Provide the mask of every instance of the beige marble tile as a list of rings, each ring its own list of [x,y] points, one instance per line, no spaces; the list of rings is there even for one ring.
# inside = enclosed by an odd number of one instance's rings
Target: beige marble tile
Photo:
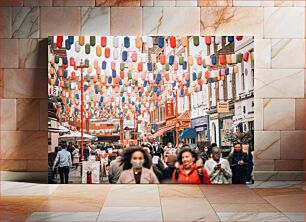
[[[261,0],[261,6],[268,7],[273,7],[274,5],[274,0]]]
[[[0,59],[1,57],[0,64],[0,68],[18,68],[18,40],[14,39],[0,39],[0,48],[1,46],[0,55]]]
[[[1,130],[8,130],[6,131],[16,130],[16,121],[17,117],[16,106],[16,100],[14,99],[1,99],[0,102],[0,112],[1,110],[0,117],[0,122]]]
[[[275,160],[275,170],[278,171],[303,171],[304,169],[304,161],[302,160]]]
[[[255,92],[255,98],[304,98],[304,69],[256,69],[256,74],[254,78],[255,80],[254,84]]]
[[[53,6],[66,6],[64,7],[73,6],[95,6],[95,0],[53,0]]]
[[[80,198],[82,197],[88,199],[93,199],[99,195],[99,199],[104,200],[110,191],[112,185],[108,184],[98,185],[99,186],[94,186],[83,184],[66,184],[64,185],[58,185],[60,186],[56,188],[56,190],[49,196],[54,198],[54,199],[62,197],[67,198],[79,197]]]
[[[4,90],[3,92],[4,98],[47,98],[47,69],[4,69]]]
[[[306,6],[306,2],[303,0],[293,0],[293,5],[296,7],[305,7]]]
[[[176,0],[154,0],[153,4],[155,8],[156,7],[171,7],[175,6],[175,4]]]
[[[110,35],[110,8],[108,7],[82,7],[81,10],[81,34],[84,35]]]
[[[246,6],[250,6],[248,7],[254,6],[259,7],[261,2],[260,0],[233,0],[233,6],[235,7]]]
[[[110,29],[111,35],[141,35],[142,33],[142,8],[140,7],[112,7],[111,10],[111,18],[110,25],[111,23]]]
[[[0,162],[1,163],[0,166],[1,171],[13,171],[17,172],[20,171],[22,172],[27,170],[27,160],[13,160],[1,159]]]
[[[49,36],[58,35],[59,33],[62,35],[80,35],[80,8],[78,7],[42,7],[41,10],[41,19],[40,36],[41,38],[45,38]]]
[[[47,172],[48,170],[48,159],[44,159],[46,160],[27,160],[27,171],[32,172]]]
[[[32,196],[28,197],[22,196],[14,197],[16,196],[1,196],[0,203],[1,201],[0,207],[1,211],[0,218],[1,221],[25,221],[30,214],[38,209],[38,208],[42,203],[43,201],[47,199],[47,196],[38,196],[34,197]]]
[[[256,39],[254,42],[255,47],[254,48],[256,49],[254,55],[255,56],[254,60],[254,64],[255,68],[271,68],[271,40],[269,39]]]
[[[0,3],[0,7],[15,6],[23,6],[23,0],[1,0]]]
[[[305,9],[298,7],[292,8],[294,7],[264,7],[264,38],[303,38],[305,30]]]
[[[153,6],[154,2],[154,0],[141,0],[140,2],[141,6],[147,7],[148,6]]]
[[[264,116],[263,111],[263,99],[254,99],[254,116],[255,114],[254,123],[254,129],[257,130],[263,130],[263,114]]]
[[[264,99],[264,130],[290,130],[295,128],[295,103],[294,99]]]
[[[278,210],[270,204],[266,203],[260,204],[239,204],[233,203],[231,204],[212,204],[212,206],[216,212],[239,212],[277,212]]]
[[[298,130],[304,130],[305,128],[305,106],[306,100],[304,99],[296,99],[295,102],[295,129]]]
[[[0,10],[0,38],[11,38],[11,23],[12,15],[11,8],[9,7],[1,7]]]
[[[305,131],[281,131],[281,159],[286,160],[300,159],[304,159],[305,158],[304,154],[305,144]]]
[[[24,6],[52,6],[52,0],[23,0],[24,4]]]
[[[129,7],[140,6],[140,0],[96,0],[96,6],[120,6]]]
[[[186,198],[172,197],[167,198],[161,198],[161,203],[163,214],[163,220],[166,221],[219,221],[219,220],[215,212],[207,200],[203,198]]]
[[[254,142],[255,140],[254,149],[254,159],[261,160],[281,159],[280,158],[280,132],[278,131],[255,131],[254,134]]]
[[[200,25],[199,21],[200,15],[200,8],[196,7],[143,7],[143,35],[200,35]],[[189,16],[191,13],[193,16]]]
[[[3,97],[3,69],[0,69],[0,99],[4,98]]]
[[[236,204],[261,204],[266,203],[266,201],[262,199],[259,195],[245,185],[231,184],[230,185],[220,186],[219,185],[216,189],[216,186],[209,186],[201,185],[200,188],[210,203],[211,204],[232,204],[234,199]]]
[[[38,38],[39,36],[39,30],[40,12],[39,7],[13,7],[12,10],[12,37],[15,38]]]
[[[157,221],[163,221],[162,210],[160,207],[103,207],[97,219],[97,221],[139,221],[143,222],[146,221],[150,222]]]
[[[268,196],[264,197],[269,203],[278,209],[282,212],[303,212],[305,208],[305,193],[297,193],[299,194],[282,195],[278,195]]]
[[[99,216],[99,212],[34,212],[28,217],[26,221],[28,222],[33,221],[42,221],[46,220],[51,222],[51,221],[55,222],[60,221],[78,221],[89,222],[96,221],[97,217]],[[82,208],[79,206],[76,208],[73,209]]]
[[[237,213],[229,212],[225,212],[223,213],[218,213],[218,215],[221,221],[273,221],[277,222],[284,221],[288,222],[291,221],[290,219],[283,214],[279,212],[243,212]]]
[[[288,7],[293,6],[293,0],[274,0],[274,6],[277,7],[285,6]]]
[[[274,160],[264,160],[254,159],[254,170],[257,171],[273,171],[274,169]]]
[[[41,99],[40,102],[40,113],[39,115],[40,119],[39,124],[39,128],[40,130],[44,130],[47,131],[48,129],[48,100],[46,99]]]
[[[197,0],[176,0],[175,2],[175,6],[184,7],[196,7],[198,3]]]
[[[17,130],[39,130],[40,120],[39,116],[40,114],[40,100],[38,99],[17,99]]]
[[[291,181],[289,182],[298,181],[304,181],[304,173],[301,171],[254,171],[255,182],[256,181],[263,181],[268,182],[266,181],[272,182],[277,181],[281,181],[281,183],[286,183],[286,181]]]
[[[160,199],[158,193],[158,189],[157,185],[139,185],[135,186],[129,185],[115,185],[117,186],[112,186],[112,187],[105,201],[104,206],[105,207],[159,207],[160,205]],[[135,197],[136,196],[139,198],[135,199]]]
[[[205,7],[217,6],[222,7],[231,6],[233,5],[232,0],[198,0],[198,6]]]
[[[204,198],[204,196],[198,186],[190,185],[178,185],[174,184],[170,185],[171,186],[164,184],[160,184],[162,185],[158,185],[160,198],[181,197],[179,198]]]
[[[47,132],[31,131],[1,131],[1,138],[6,138],[1,140],[1,157],[5,159],[20,159],[24,160],[31,159],[47,159],[48,147],[48,138]]]
[[[272,68],[304,68],[305,66],[305,40],[303,39],[272,39]],[[293,56],[294,54],[294,58],[290,59],[287,59]]]
[[[19,68],[47,68],[48,64],[47,63],[47,52],[46,54],[47,48],[47,40],[45,39],[41,40],[37,39],[19,39]]]
[[[257,7],[201,7],[201,35],[231,35],[234,33],[237,35],[255,36],[255,38],[263,38],[263,8]]]

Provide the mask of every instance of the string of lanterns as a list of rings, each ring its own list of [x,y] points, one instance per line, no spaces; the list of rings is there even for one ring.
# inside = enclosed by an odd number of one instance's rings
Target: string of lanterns
[[[83,36],[57,36],[49,38],[48,44],[56,49],[66,49],[67,54],[62,56],[50,51],[48,58],[49,62],[49,93],[55,92],[56,96],[60,96],[65,104],[64,115],[68,118],[79,117],[81,102],[81,74],[80,63],[84,64],[83,72],[84,76],[84,105],[86,118],[114,118],[124,117],[129,120],[135,115],[142,115],[173,100],[177,96],[183,97],[203,90],[204,84],[220,81],[224,81],[227,75],[239,73],[240,63],[255,59],[252,53],[248,52],[235,54],[225,54],[205,56],[201,54],[191,55],[186,50],[180,55],[175,54],[174,50],[185,48],[190,44],[187,36],[179,38],[175,36],[166,37],[162,36],[156,37],[128,37],[90,36],[88,40]],[[192,36],[193,47],[201,47],[201,38],[205,39],[204,43],[208,48],[212,43],[221,44],[221,37],[201,36]],[[235,41],[235,36],[228,36],[226,40],[230,43]],[[85,59],[81,61],[77,54],[85,53]],[[153,52],[154,41],[161,53],[156,53],[156,47]],[[237,41],[243,40],[243,36],[236,36]],[[169,49],[169,53],[165,54],[165,49]]]

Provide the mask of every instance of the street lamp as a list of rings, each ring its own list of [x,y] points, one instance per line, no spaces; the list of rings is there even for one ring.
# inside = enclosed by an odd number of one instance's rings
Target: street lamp
[[[81,58],[80,66],[77,66],[77,68],[81,68],[81,161],[84,161],[84,145],[83,147],[84,140],[83,135],[84,131],[83,126],[83,113],[84,109],[83,102],[84,104],[83,97],[84,89],[83,72],[84,64]]]

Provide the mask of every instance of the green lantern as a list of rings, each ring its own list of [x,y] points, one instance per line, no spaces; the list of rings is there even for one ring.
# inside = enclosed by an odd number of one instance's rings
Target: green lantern
[[[96,40],[95,36],[90,36],[90,44],[91,46],[95,46],[96,42]]]
[[[86,54],[90,54],[90,44],[87,43],[85,46],[85,52]]]
[[[170,66],[167,62],[167,64],[165,64],[165,70],[168,71],[170,70]]]
[[[179,65],[183,65],[184,61],[184,57],[182,56],[180,56],[179,59]]]
[[[84,63],[84,67],[87,68],[89,67],[89,60],[87,59],[85,59]]]

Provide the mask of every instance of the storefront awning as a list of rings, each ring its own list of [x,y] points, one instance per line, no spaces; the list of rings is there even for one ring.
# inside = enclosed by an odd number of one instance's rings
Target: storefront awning
[[[195,129],[193,128],[188,128],[184,129],[179,136],[180,139],[185,138],[187,138],[192,139],[197,137],[197,134]]]
[[[149,137],[149,139],[154,139],[173,129],[175,128],[175,125],[171,125],[173,126],[167,126],[169,127],[162,128],[158,131]]]

